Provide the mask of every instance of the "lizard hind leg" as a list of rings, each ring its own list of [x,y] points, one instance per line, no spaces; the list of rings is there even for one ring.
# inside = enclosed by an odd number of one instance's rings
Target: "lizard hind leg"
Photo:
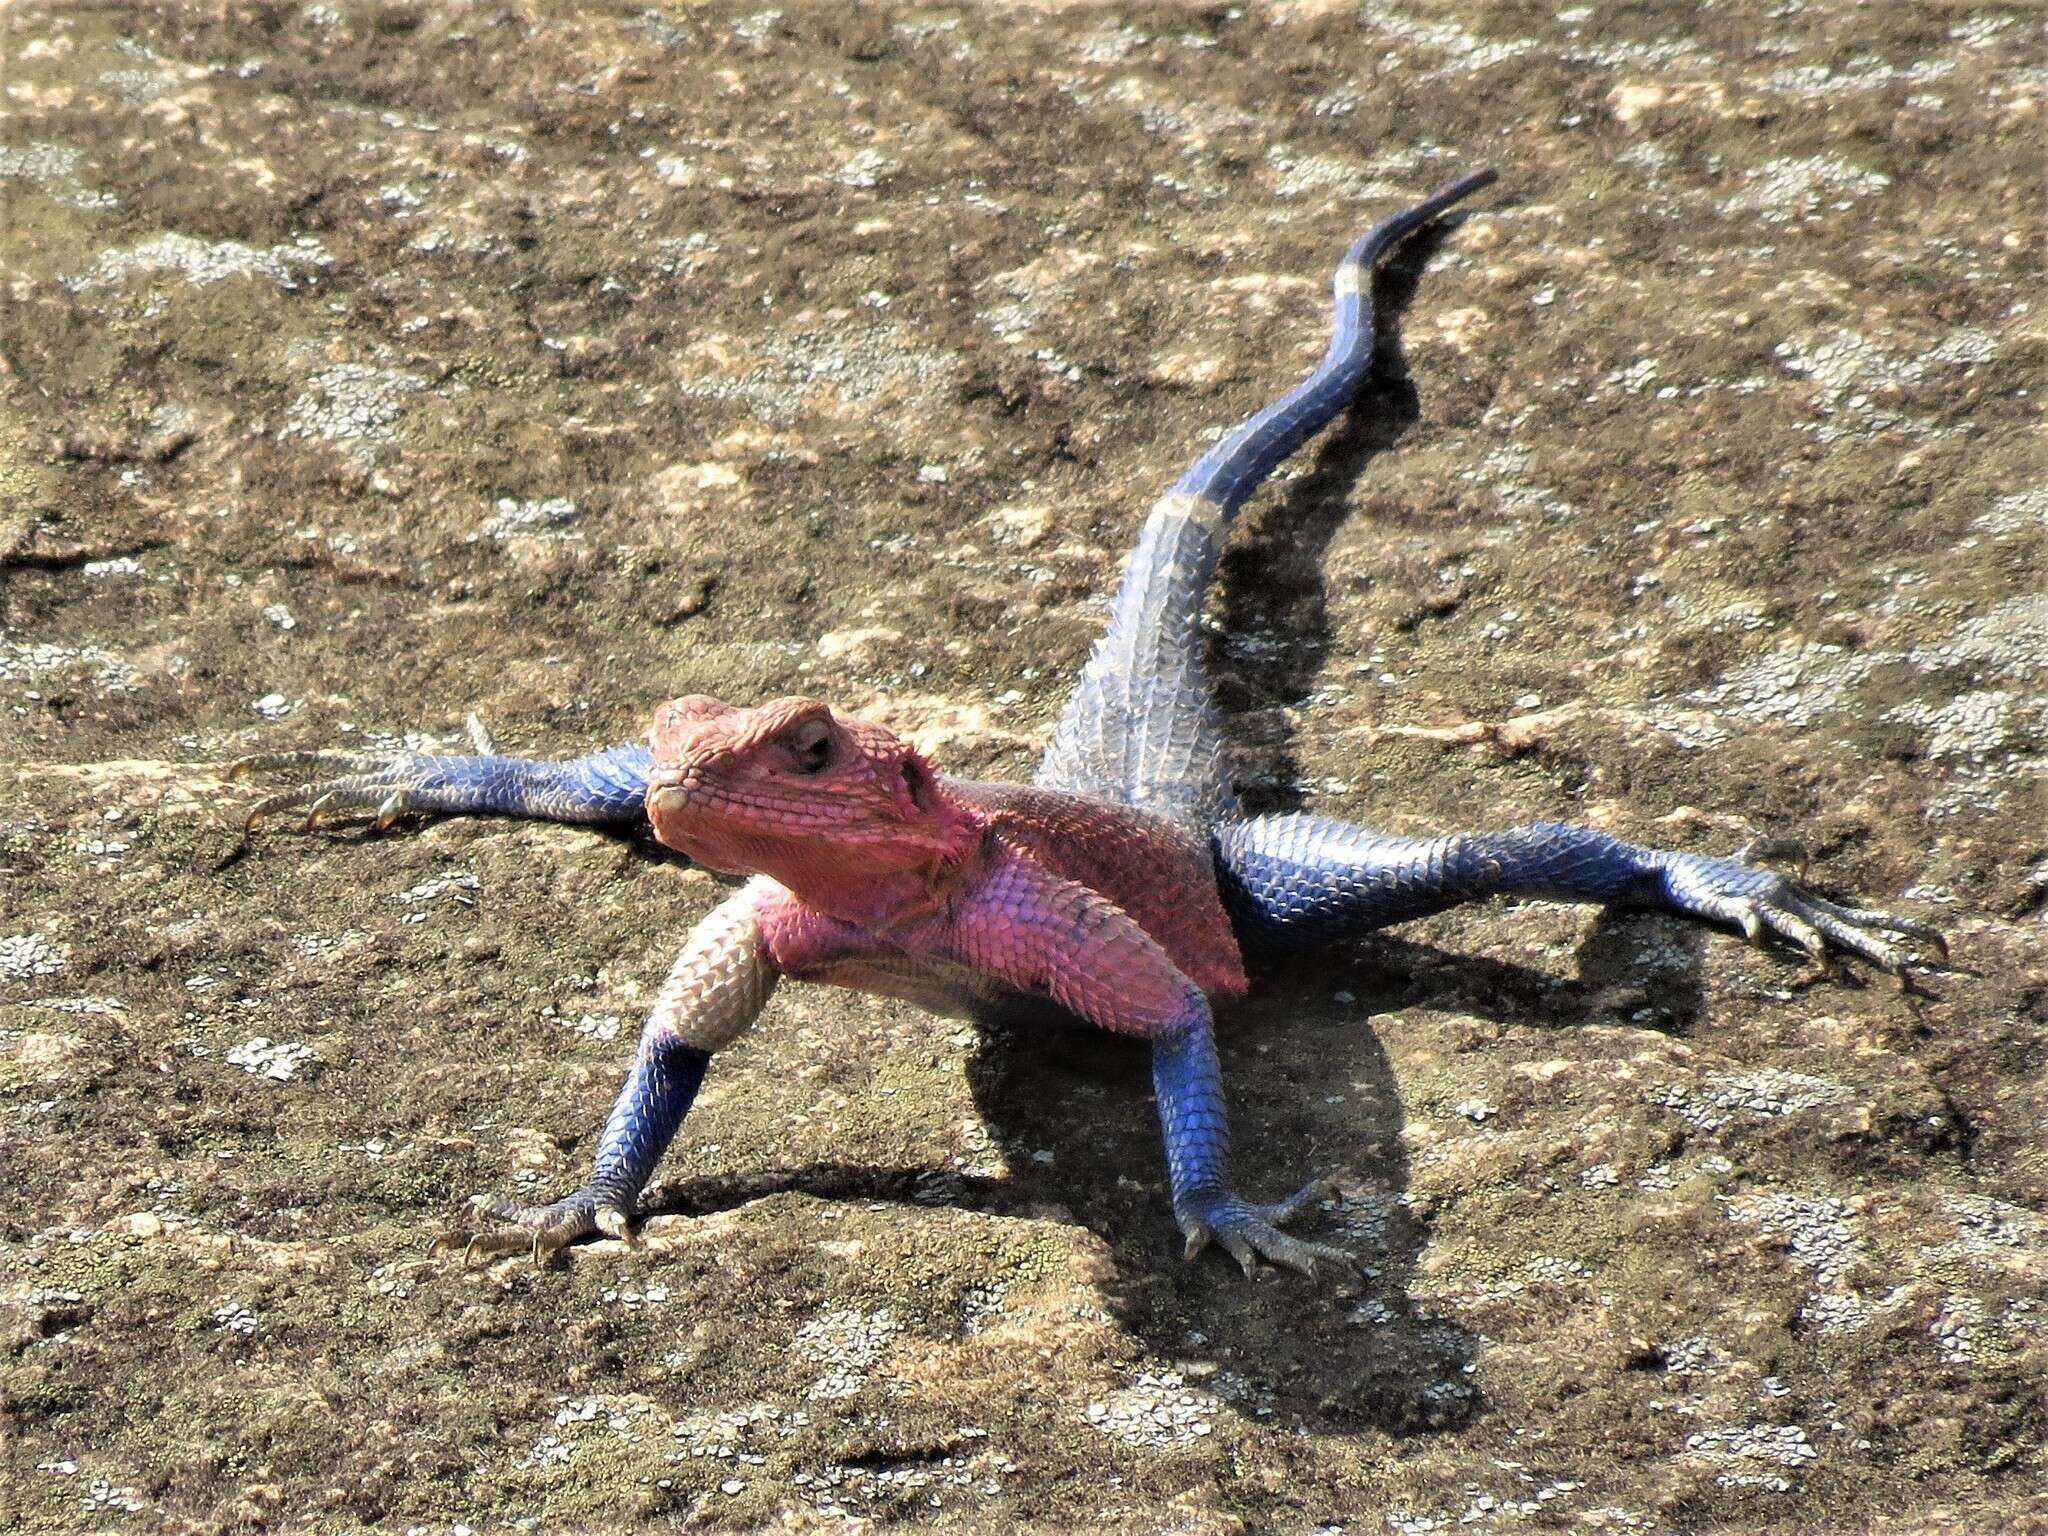
[[[1900,941],[1915,941],[1946,957],[1946,940],[1937,927],[1921,919],[1827,899],[1776,872],[1722,856],[1639,847],[1592,828],[1550,823],[1422,840],[1392,837],[1317,815],[1278,815],[1233,822],[1219,829],[1214,843],[1226,906],[1248,953],[1283,954],[1496,895],[1587,901],[1668,911],[1739,927],[1754,944],[1775,933],[1825,968],[1831,946],[1890,971],[1905,985],[1913,957]]]

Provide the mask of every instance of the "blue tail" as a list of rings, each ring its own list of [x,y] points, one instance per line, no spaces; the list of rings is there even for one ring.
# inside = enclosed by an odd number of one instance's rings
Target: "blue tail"
[[[1481,168],[1372,227],[1351,246],[1335,271],[1333,333],[1323,360],[1305,381],[1242,424],[1197,461],[1153,508],[1125,567],[1106,633],[1094,650],[1037,772],[1037,784],[1147,808],[1191,827],[1205,827],[1235,814],[1227,764],[1202,658],[1198,619],[1226,527],[1247,498],[1278,465],[1346,406],[1371,369],[1375,341],[1370,288],[1372,268],[1395,244],[1497,176]]]

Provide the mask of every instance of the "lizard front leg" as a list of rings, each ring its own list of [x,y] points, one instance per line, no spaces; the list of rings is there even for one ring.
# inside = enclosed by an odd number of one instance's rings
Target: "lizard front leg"
[[[1260,1257],[1309,1274],[1320,1257],[1355,1266],[1355,1259],[1340,1249],[1287,1237],[1277,1226],[1309,1206],[1325,1186],[1316,1180],[1284,1201],[1261,1206],[1232,1192],[1225,1177],[1229,1134],[1209,1000],[1149,935],[1117,905],[1085,886],[1056,877],[1022,856],[1005,850],[947,920],[946,944],[976,969],[1024,991],[1041,995],[1102,1028],[1148,1040],[1175,1216],[1190,1260],[1212,1241],[1226,1249],[1251,1276]]]
[[[759,1014],[780,976],[763,945],[764,888],[757,882],[721,904],[696,927],[662,987],[642,1033],[633,1066],[604,1127],[590,1181],[577,1192],[542,1206],[501,1200],[479,1202],[477,1212],[504,1225],[444,1234],[434,1241],[434,1253],[462,1247],[465,1260],[529,1248],[536,1262],[593,1231],[625,1238],[640,1193],[691,1107],[713,1053],[742,1033]]]
[[[500,755],[474,714],[468,719],[474,754],[317,750],[254,754],[229,764],[229,778],[283,770],[310,771],[308,781],[264,797],[245,813],[245,831],[266,817],[302,807],[308,831],[328,814],[369,810],[379,831],[407,813],[495,815],[590,825],[629,825],[644,819],[644,794],[652,758],[645,743],[625,743],[559,762]]]
[[[1165,1140],[1174,1211],[1185,1240],[1184,1257],[1191,1259],[1213,1240],[1237,1260],[1248,1277],[1256,1272],[1255,1254],[1305,1274],[1313,1274],[1315,1260],[1324,1257],[1355,1268],[1356,1258],[1340,1248],[1293,1238],[1277,1229],[1328,1191],[1326,1180],[1314,1179],[1283,1201],[1264,1205],[1249,1203],[1230,1191],[1225,1180],[1228,1139],[1220,1066],[1206,1012],[1200,1022],[1152,1045],[1152,1063],[1155,1093]]]

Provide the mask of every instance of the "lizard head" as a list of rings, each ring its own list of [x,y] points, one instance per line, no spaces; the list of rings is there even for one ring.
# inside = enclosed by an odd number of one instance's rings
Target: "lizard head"
[[[795,696],[741,709],[701,695],[672,700],[657,709],[649,737],[653,760],[645,804],[658,839],[712,870],[770,875],[820,911],[881,928],[937,908],[980,842],[981,818],[948,793],[927,761],[908,744],[880,726],[839,714],[820,701]]]

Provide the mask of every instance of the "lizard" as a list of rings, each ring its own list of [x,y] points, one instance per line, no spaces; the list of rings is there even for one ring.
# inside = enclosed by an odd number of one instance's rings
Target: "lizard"
[[[593,1232],[629,1238],[638,1199],[689,1110],[715,1054],[739,1040],[784,978],[860,989],[971,1016],[1049,1013],[1130,1037],[1148,1047],[1173,1215],[1188,1259],[1214,1243],[1253,1275],[1262,1261],[1313,1274],[1318,1261],[1351,1262],[1345,1251],[1282,1230],[1325,1191],[1321,1179],[1269,1204],[1241,1197],[1227,1176],[1228,1125],[1214,1019],[1249,990],[1246,961],[1293,953],[1489,896],[1529,896],[1660,909],[1740,928],[1753,943],[1789,939],[1825,971],[1830,943],[1907,979],[1912,939],[1947,953],[1941,932],[1921,920],[1831,900],[1740,858],[1639,847],[1592,828],[1545,821],[1508,830],[1405,839],[1310,813],[1249,815],[1234,796],[1220,716],[1205,669],[1199,617],[1229,524],[1263,479],[1348,405],[1374,365],[1373,271],[1390,250],[1497,177],[1482,167],[1375,224],[1351,244],[1334,271],[1332,336],[1309,377],[1217,441],[1150,510],[1123,569],[1107,621],[1029,786],[954,780],[891,731],[804,696],[742,706],[694,695],[659,705],[646,738],[561,760],[502,756],[471,716],[474,753],[294,751],[241,757],[231,774],[293,770],[303,781],[259,800],[244,822],[303,807],[307,829],[334,812],[369,812],[378,831],[408,813],[493,814],[624,828],[645,822],[659,842],[743,883],[693,928],[656,996],[582,1189],[545,1204],[478,1199],[470,1226],[440,1235],[435,1251],[462,1249],[464,1262],[528,1249],[536,1263]]]

